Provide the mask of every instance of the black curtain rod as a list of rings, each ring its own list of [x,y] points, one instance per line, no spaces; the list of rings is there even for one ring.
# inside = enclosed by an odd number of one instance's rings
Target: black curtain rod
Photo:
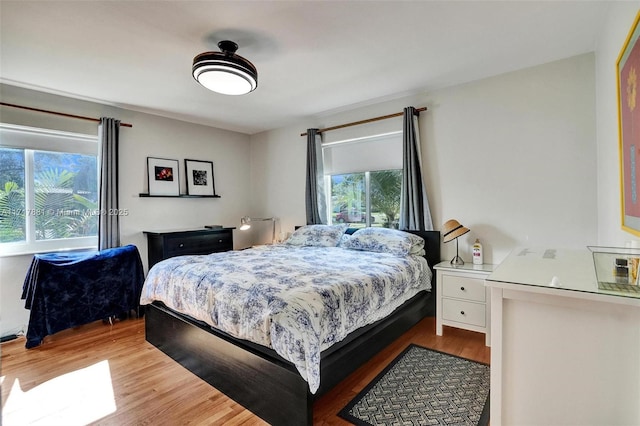
[[[100,119],[96,118],[83,116],[64,113],[47,110],[29,107],[13,104],[2,102],[0,102],[0,105],[9,107],[22,109],[32,111],[46,113],[66,117],[79,119],[96,122],[100,123]],[[120,123],[120,126],[127,127],[132,127],[132,124],[126,123]]]

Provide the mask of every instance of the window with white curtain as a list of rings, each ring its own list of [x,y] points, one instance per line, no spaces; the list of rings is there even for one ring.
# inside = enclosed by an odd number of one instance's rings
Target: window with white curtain
[[[99,190],[98,185],[98,145],[97,136],[71,133],[4,124],[0,124],[0,255],[4,255],[96,246],[97,242]]]
[[[327,197],[328,215],[330,223],[347,223],[351,227],[376,226],[380,227],[397,228],[400,205],[400,195],[402,176],[402,134],[400,130],[376,135],[323,143],[323,157]]]

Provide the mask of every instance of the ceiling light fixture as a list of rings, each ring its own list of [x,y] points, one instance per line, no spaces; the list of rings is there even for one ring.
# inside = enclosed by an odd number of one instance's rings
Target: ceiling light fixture
[[[194,58],[192,72],[195,79],[207,89],[223,94],[230,95],[240,95],[249,93],[257,88],[257,69],[251,62],[235,53],[239,46],[233,41],[224,40],[217,43],[222,52],[205,52],[198,55]]]

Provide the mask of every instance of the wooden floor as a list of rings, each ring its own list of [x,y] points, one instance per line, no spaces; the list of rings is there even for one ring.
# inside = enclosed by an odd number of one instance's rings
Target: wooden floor
[[[54,425],[88,424],[111,425],[222,425],[262,425],[267,424],[179,365],[144,339],[144,319],[133,319],[109,325],[98,322],[48,336],[43,345],[26,351],[24,337],[1,344],[0,384],[2,389],[2,426],[31,424]],[[484,346],[484,334],[445,327],[443,336],[435,336],[435,318],[426,318],[315,403],[314,410],[314,425],[349,425],[335,414],[346,404],[410,343],[416,344],[489,364],[491,350]]]

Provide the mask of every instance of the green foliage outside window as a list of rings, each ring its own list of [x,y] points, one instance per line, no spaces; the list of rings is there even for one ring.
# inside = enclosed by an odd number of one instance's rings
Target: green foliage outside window
[[[373,212],[377,211],[384,214],[384,220],[383,227],[394,228],[398,228],[398,219],[400,207],[400,200],[402,176],[402,170],[387,170],[383,171],[370,172],[370,190],[371,208]]]
[[[96,157],[88,155],[34,151],[33,160],[34,165],[33,182],[33,208],[27,209],[26,196],[24,183],[25,177],[25,150],[18,149],[0,148],[0,243],[26,241],[29,221],[33,221],[35,232],[35,240],[43,240],[93,236],[97,235],[98,220],[97,209],[97,188]]]
[[[19,187],[15,182],[4,182],[4,186],[0,190],[0,243],[24,241],[25,237],[24,189]]]

